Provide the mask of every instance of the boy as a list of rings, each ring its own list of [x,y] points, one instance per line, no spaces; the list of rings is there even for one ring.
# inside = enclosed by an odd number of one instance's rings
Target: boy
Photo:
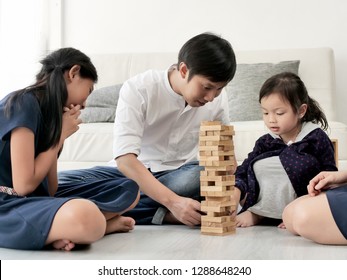
[[[121,89],[115,118],[113,156],[115,160],[113,167],[94,167],[88,171],[98,176],[97,172],[103,172],[103,178],[108,176],[125,177],[136,182],[141,189],[141,199],[135,208],[123,215],[134,218],[137,224],[182,223],[191,226],[197,225],[201,223],[200,202],[200,168],[197,159],[200,122],[204,120],[219,120],[226,124],[229,123],[228,112],[224,110],[220,94],[222,90],[234,76],[236,69],[236,61],[234,52],[229,42],[211,33],[203,33],[192,38],[184,44],[179,53],[177,64],[171,66],[165,71],[149,70],[126,81]],[[69,172],[64,172],[60,178],[66,180]]]

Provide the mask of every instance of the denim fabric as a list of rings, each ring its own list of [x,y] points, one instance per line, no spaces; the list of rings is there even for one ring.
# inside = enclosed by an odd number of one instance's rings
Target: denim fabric
[[[204,168],[199,166],[198,162],[194,161],[186,164],[177,169],[158,172],[152,172],[153,176],[159,180],[163,184],[177,194],[181,196],[188,197],[198,200],[200,200],[200,172]],[[86,169],[62,171],[58,175],[59,185],[66,184],[72,185],[84,183],[89,184],[97,181],[99,185],[109,183],[109,180],[121,179],[125,179],[125,177],[117,168],[108,166],[97,166],[92,168]],[[162,224],[165,216],[167,212],[166,208],[143,193],[141,192],[140,200],[135,208],[123,214],[125,216],[133,217],[138,225],[151,224]]]

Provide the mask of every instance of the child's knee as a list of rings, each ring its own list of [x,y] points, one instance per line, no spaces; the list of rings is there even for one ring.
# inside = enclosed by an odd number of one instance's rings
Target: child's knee
[[[85,240],[85,242],[92,242],[97,240],[101,238],[105,235],[106,229],[106,220],[104,216],[97,206],[93,202],[86,200],[79,200],[74,207],[74,212],[70,213],[69,218],[71,223],[74,227],[75,231],[79,233]]]

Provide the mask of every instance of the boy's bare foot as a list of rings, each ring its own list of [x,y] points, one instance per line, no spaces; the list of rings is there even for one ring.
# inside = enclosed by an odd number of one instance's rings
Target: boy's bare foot
[[[68,240],[64,239],[60,240],[58,240],[52,243],[52,245],[55,249],[67,251],[71,251],[75,246],[76,245],[72,242]]]
[[[284,223],[282,221],[278,226],[278,228],[285,229],[286,229],[286,227]]]
[[[133,218],[129,217],[119,216],[115,216],[115,217],[108,220],[107,223],[106,234],[110,233],[119,232],[129,232],[129,231],[134,229],[135,224],[135,220]]]
[[[248,227],[253,226],[257,224],[261,221],[263,217],[255,214],[249,211],[246,211],[236,216],[236,226],[239,227]]]

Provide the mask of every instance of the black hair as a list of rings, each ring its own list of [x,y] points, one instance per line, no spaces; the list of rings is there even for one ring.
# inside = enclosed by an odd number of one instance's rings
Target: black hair
[[[292,108],[295,113],[298,113],[299,109],[302,104],[307,104],[307,110],[305,116],[300,120],[303,122],[309,122],[320,123],[323,130],[328,130],[328,122],[324,113],[317,101],[309,96],[305,85],[298,75],[290,72],[284,72],[275,75],[271,77],[265,81],[260,90],[259,97],[259,103],[265,97],[275,93],[279,94],[284,100],[288,101]]]
[[[189,70],[189,81],[195,75],[201,75],[213,82],[227,82],[231,81],[235,74],[236,70],[236,61],[235,54],[230,43],[226,40],[212,33],[204,33],[197,35],[186,42],[179,51],[178,60],[178,68],[182,61],[186,64]]]
[[[97,72],[89,57],[77,49],[71,48],[61,48],[49,54],[39,62],[43,65],[36,76],[36,82],[30,86],[12,93],[6,104],[6,112],[10,114],[9,109],[13,103],[17,103],[19,107],[23,94],[32,93],[37,98],[40,106],[43,122],[42,131],[42,135],[39,140],[39,152],[42,152],[59,143],[62,131],[62,121],[63,109],[67,101],[68,97],[66,82],[64,78],[65,71],[69,71],[74,65],[80,66],[79,75],[83,78],[90,79],[95,83],[98,78]]]

